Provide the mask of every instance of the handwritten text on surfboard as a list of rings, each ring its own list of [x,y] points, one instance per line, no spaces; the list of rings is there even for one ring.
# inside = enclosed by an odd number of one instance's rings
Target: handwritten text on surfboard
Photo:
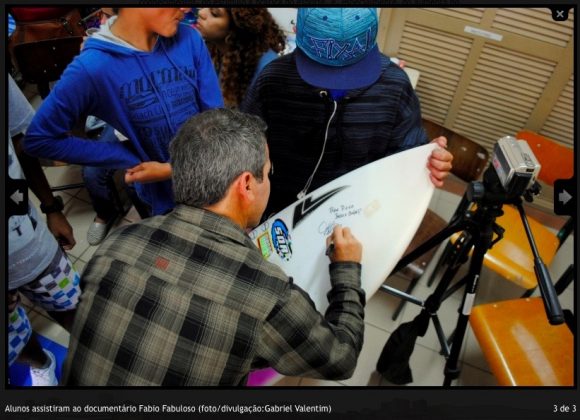
[[[325,221],[321,222],[318,228],[318,232],[323,235],[327,236],[331,234],[335,226],[340,223],[340,219],[347,217],[360,215],[364,212],[361,207],[358,207],[353,204],[342,204],[335,206],[330,206],[328,209],[329,213],[333,216],[333,220],[329,221]]]
[[[348,216],[352,216],[359,215],[363,212],[361,207],[357,207],[353,204],[346,204],[348,205],[330,206],[329,212],[334,215],[336,219],[339,219]]]

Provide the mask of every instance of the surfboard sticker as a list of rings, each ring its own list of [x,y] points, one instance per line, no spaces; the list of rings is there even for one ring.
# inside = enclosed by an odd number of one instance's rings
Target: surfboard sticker
[[[267,260],[274,251],[269,232],[264,232],[264,233],[259,236],[258,236],[257,240],[258,248],[259,248],[261,252],[263,257]]]
[[[265,257],[264,249],[257,240],[268,231],[271,235],[273,250],[267,259],[277,265],[303,289],[309,294],[319,312],[324,313],[328,305],[327,296],[330,286],[328,266],[330,262],[326,254],[326,238],[337,224],[348,227],[363,245],[361,283],[368,301],[389,275],[405,251],[420,224],[431,199],[434,187],[429,178],[429,172],[426,166],[429,155],[437,146],[433,144],[427,144],[373,162],[334,180],[312,192],[302,199],[289,206],[266,221],[251,232],[250,236],[258,245]]]
[[[286,261],[290,261],[292,254],[292,242],[289,230],[283,220],[277,219],[272,223],[271,233],[273,245],[276,252],[281,259]]]

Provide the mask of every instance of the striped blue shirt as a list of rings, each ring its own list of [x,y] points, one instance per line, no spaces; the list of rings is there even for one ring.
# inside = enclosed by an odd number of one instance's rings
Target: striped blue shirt
[[[334,105],[329,91],[308,84],[299,76],[293,53],[272,61],[261,73],[246,95],[240,110],[258,115],[267,123],[270,157],[276,170],[271,179],[271,196],[265,215],[278,211],[295,201],[298,193],[304,188],[318,161],[323,147],[327,123],[333,112]],[[377,82],[366,88],[349,90],[346,95],[337,101],[337,110],[329,126],[328,137],[323,158],[310,186],[309,192],[344,174],[383,157],[427,143],[427,136],[422,127],[419,101],[405,72],[390,61],[389,57],[381,55],[382,72]]]

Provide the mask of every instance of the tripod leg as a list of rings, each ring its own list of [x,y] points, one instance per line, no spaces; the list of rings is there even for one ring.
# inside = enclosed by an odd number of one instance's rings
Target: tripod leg
[[[402,259],[399,262],[393,271],[393,273],[399,270],[431,248],[454,233],[463,230],[466,226],[462,221],[458,220],[442,230]],[[423,302],[410,294],[418,282],[420,278],[415,278],[410,283],[406,291],[406,293],[385,285],[381,285],[381,289],[390,294],[403,299],[392,316],[392,320],[396,320],[406,302],[409,301],[423,307]],[[448,284],[451,280],[457,271],[458,267],[455,267],[456,262],[463,260],[455,258],[450,262],[454,264],[454,271],[449,274],[447,272],[442,276],[449,279],[446,283],[442,279],[440,283],[442,283]],[[466,236],[462,235],[463,242],[455,241],[462,244],[468,243],[470,248],[472,244],[470,235]],[[438,308],[438,302],[433,308],[434,313]],[[445,291],[441,290],[439,296]],[[433,295],[437,294],[436,290]]]
[[[437,275],[444,264],[446,263],[450,253],[453,251],[454,244],[448,241],[429,278],[427,282],[427,287],[431,287],[431,286],[435,280]],[[465,225],[461,223],[461,218],[465,216],[465,215],[472,203],[464,194],[459,204],[451,218],[449,224],[453,226],[462,226]]]
[[[440,354],[446,357],[448,357],[450,353],[450,348],[438,317],[435,313],[431,316],[441,347]]]
[[[440,354],[448,357],[450,353],[450,345],[452,341],[451,337],[453,336],[453,332],[450,338],[446,338],[438,319],[437,315],[431,315],[433,320],[437,333],[441,347]],[[452,280],[461,266],[461,264],[456,264],[456,265],[448,267],[441,280],[441,283],[449,285]],[[466,283],[464,278],[457,283],[449,289],[447,285],[439,300],[439,305],[448,298],[450,294],[449,291],[457,287],[454,287],[461,284],[459,283]]]
[[[532,296],[537,287],[534,287],[534,288],[526,290],[522,295],[521,298],[526,298]]]
[[[459,378],[460,370],[457,365],[466,331],[472,306],[474,301],[485,254],[489,248],[491,243],[493,232],[491,223],[483,226],[479,236],[476,240],[473,254],[471,259],[464,296],[458,318],[456,327],[453,334],[453,341],[451,347],[451,351],[446,363],[444,373],[445,373],[444,386],[450,386],[453,379]]]
[[[463,262],[469,251],[473,245],[473,235],[465,234],[462,241],[460,242],[461,246],[457,251],[449,265],[442,276],[435,290],[425,301],[423,310],[427,311],[433,321],[441,347],[441,353],[447,357],[450,352],[448,343],[438,318],[437,312],[441,304],[446,299],[446,292]]]
[[[560,295],[569,285],[574,279],[575,274],[574,271],[574,265],[570,264],[568,267],[558,280],[554,286],[557,294]]]
[[[473,235],[464,232],[453,245],[451,243],[451,250],[448,255],[446,264],[447,268],[442,276],[439,284],[444,284],[445,286],[441,286],[441,292],[439,296],[439,301],[440,303],[447,299],[451,294],[466,282],[465,278],[461,280],[453,286],[449,287],[453,278],[455,277],[460,268],[467,260],[468,255],[473,245]]]
[[[466,231],[463,231],[453,244],[451,241],[448,242],[444,251],[428,281],[427,286],[430,287],[436,277],[436,274],[444,264],[450,267],[462,265],[467,259],[468,254],[472,246],[473,246],[472,235]]]
[[[394,321],[397,319],[401,312],[407,302],[406,300],[402,299],[399,304],[392,316],[392,320]],[[421,277],[414,277],[410,282],[406,290],[405,291],[406,294],[411,294],[413,291],[420,278]]]
[[[435,266],[427,282],[427,287],[431,287],[434,281],[441,269],[446,263],[452,250],[453,245],[448,241],[440,257],[437,261]]]

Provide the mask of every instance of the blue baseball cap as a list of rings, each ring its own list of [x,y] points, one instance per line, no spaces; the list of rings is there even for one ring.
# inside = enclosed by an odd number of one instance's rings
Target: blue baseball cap
[[[298,72],[303,80],[314,86],[330,89],[356,89],[371,85],[379,78],[381,71],[381,62],[380,55],[376,42],[378,27],[378,16],[375,8],[299,8],[297,17],[296,54],[296,61]]]

